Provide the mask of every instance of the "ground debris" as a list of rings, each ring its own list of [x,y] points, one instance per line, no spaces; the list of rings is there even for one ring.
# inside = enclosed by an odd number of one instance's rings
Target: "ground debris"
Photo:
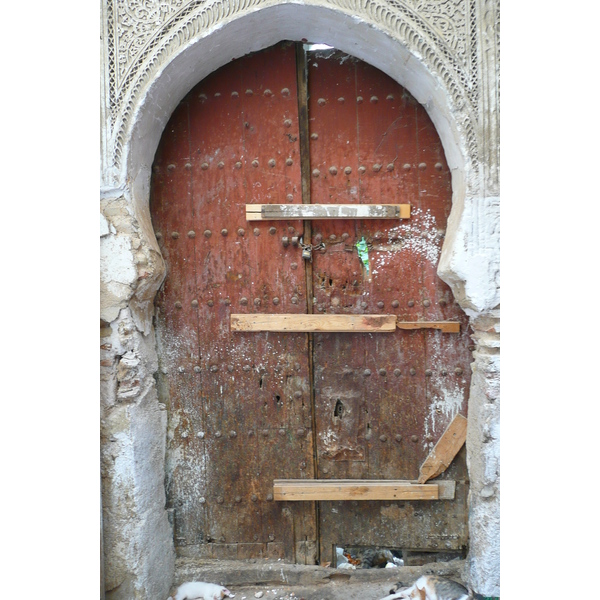
[[[245,561],[233,560],[198,559],[180,558],[176,564],[176,581],[209,578],[227,587],[235,596],[235,600],[255,600],[257,592],[262,592],[261,600],[378,600],[388,595],[391,588],[400,580],[409,584],[426,574],[434,574],[451,578],[463,583],[464,560],[453,560],[449,562],[435,562],[417,566],[402,566],[392,569],[381,568],[348,570],[312,565],[291,564],[281,561],[254,559]]]

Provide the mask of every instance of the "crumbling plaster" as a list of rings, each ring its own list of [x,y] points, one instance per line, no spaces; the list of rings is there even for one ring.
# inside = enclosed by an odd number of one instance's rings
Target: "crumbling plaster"
[[[150,170],[159,139],[173,109],[194,84],[231,59],[287,39],[324,41],[377,67],[406,87],[426,108],[440,135],[452,173],[453,205],[438,271],[471,319],[476,346],[469,406],[467,450],[471,487],[469,524],[471,541],[468,577],[477,592],[499,596],[499,313],[499,237],[497,85],[497,2],[457,0],[443,4],[413,0],[396,3],[313,0],[294,2],[283,0],[214,2],[131,0],[127,16],[110,0],[103,0],[102,142],[101,195],[101,328],[103,525],[107,598],[115,599],[166,598],[174,567],[172,535],[165,510],[164,483],[166,412],[158,400],[154,378],[157,362],[152,321],[154,296],[166,274],[151,224],[149,213]],[[469,38],[480,50],[469,86],[458,76],[453,79],[440,40],[432,40],[432,31],[421,24],[419,10],[433,23],[441,10],[441,18],[477,32]],[[133,57],[119,80],[118,33],[140,37],[138,47],[150,49]],[[154,14],[154,37],[148,37],[149,28],[126,28],[136,14]],[[475,84],[478,95],[466,93]],[[132,79],[135,65],[141,75]],[[470,9],[474,16],[463,20]],[[133,81],[128,88],[119,82]]]

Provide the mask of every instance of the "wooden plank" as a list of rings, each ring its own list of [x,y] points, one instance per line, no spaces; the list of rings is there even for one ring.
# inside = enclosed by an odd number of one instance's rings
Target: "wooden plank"
[[[397,328],[400,329],[410,330],[417,329],[438,329],[446,333],[460,333],[460,322],[449,321],[415,322],[409,322],[397,320]]]
[[[398,321],[394,315],[331,315],[321,314],[317,315],[295,314],[231,314],[231,331],[261,331],[284,332],[385,332],[394,331],[395,328],[409,330],[429,328],[437,329],[449,333],[460,333],[460,323],[449,321],[419,322],[408,322]]]
[[[423,484],[428,480],[439,475],[449,467],[452,461],[466,440],[467,420],[464,416],[457,414],[445,431],[420,468],[420,473],[418,478],[418,482]]]
[[[298,480],[273,480],[273,496],[276,501],[311,501],[344,500],[428,500],[453,499],[455,494],[455,482],[449,480],[426,484],[420,484],[415,481],[405,480],[313,480],[302,479]]]
[[[246,217],[247,221],[262,220],[285,220],[304,219],[308,220],[319,219],[405,219],[410,218],[411,204],[305,204],[301,205],[283,204],[246,204]]]
[[[438,486],[438,500],[452,500],[455,498],[456,486],[456,481],[452,480],[439,480],[435,482]]]
[[[274,499],[284,501],[346,500],[438,500],[438,484],[429,484],[421,485],[405,481],[338,480],[287,480],[275,480],[273,488]]]
[[[396,330],[396,315],[346,315],[306,314],[232,314],[230,318],[231,331],[260,331],[283,332],[390,332]]]

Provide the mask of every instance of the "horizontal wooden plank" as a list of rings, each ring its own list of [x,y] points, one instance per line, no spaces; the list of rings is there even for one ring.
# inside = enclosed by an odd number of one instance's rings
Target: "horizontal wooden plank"
[[[438,500],[438,484],[420,484],[403,481],[393,481],[347,480],[299,480],[292,484],[276,480],[273,487],[274,500],[287,501],[342,500]]]
[[[316,314],[264,314],[231,314],[231,331],[261,331],[284,332],[388,332],[393,331],[397,328],[408,330],[431,328],[437,329],[449,333],[460,333],[460,323],[448,321],[420,322],[405,322],[397,320],[396,315],[338,315]]]
[[[397,320],[397,328],[408,330],[429,328],[430,329],[438,329],[446,333],[460,333],[460,323],[452,321],[410,322]]]
[[[261,331],[284,332],[387,332],[394,331],[396,327],[396,315],[352,315],[300,314],[232,314],[230,319],[231,331]]]
[[[260,220],[287,220],[302,219],[306,220],[319,219],[405,219],[410,218],[411,204],[328,204],[324,205],[314,204],[246,204],[246,217],[247,221]]]
[[[433,483],[419,484],[415,481],[403,480],[273,480],[273,496],[276,501],[313,501],[356,500],[430,500],[453,499],[455,495],[455,482],[448,480]]]

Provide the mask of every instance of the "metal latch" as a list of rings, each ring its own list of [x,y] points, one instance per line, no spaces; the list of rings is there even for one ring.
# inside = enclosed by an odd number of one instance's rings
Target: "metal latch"
[[[302,258],[305,260],[312,261],[312,254],[314,250],[325,250],[325,244],[321,243],[315,246],[309,244],[305,244],[302,242],[302,238],[299,239],[299,244],[302,249]]]

